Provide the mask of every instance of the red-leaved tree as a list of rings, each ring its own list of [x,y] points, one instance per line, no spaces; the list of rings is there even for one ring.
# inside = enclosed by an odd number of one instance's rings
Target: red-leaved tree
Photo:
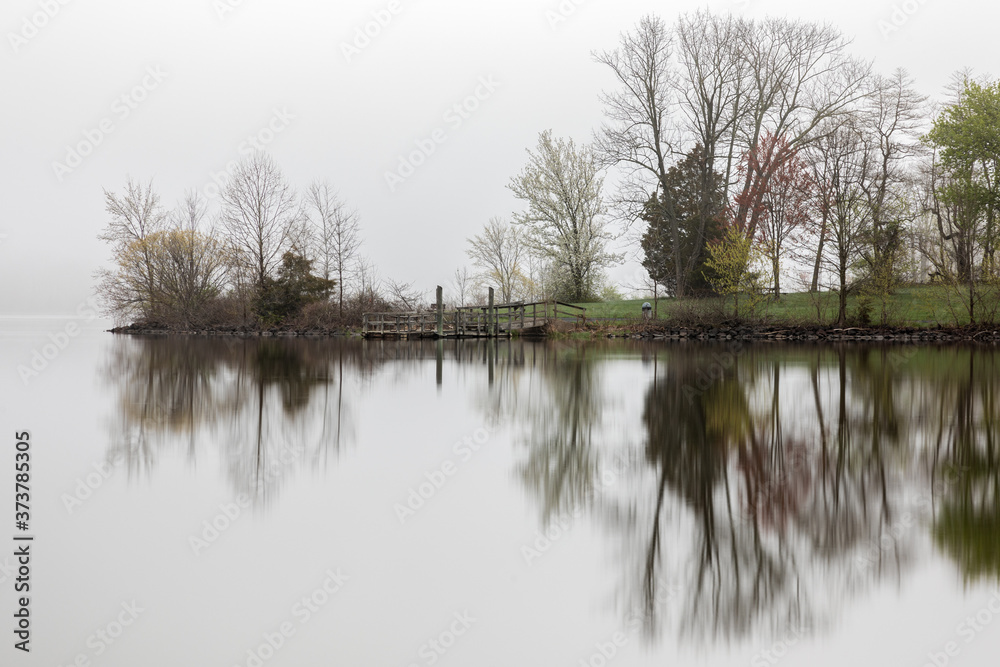
[[[740,168],[746,176],[742,179],[747,185],[734,199],[730,215],[731,224],[742,230],[748,237],[756,240],[763,254],[770,262],[773,280],[774,299],[780,298],[781,259],[785,255],[789,242],[807,230],[813,219],[816,205],[816,185],[808,165],[785,139],[768,134],[760,142],[757,148],[745,156]]]

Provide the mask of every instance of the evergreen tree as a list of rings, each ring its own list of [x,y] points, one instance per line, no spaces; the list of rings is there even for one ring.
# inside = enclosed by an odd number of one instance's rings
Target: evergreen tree
[[[257,311],[262,320],[268,323],[280,323],[300,313],[306,305],[325,300],[335,287],[335,281],[322,278],[312,274],[312,261],[290,251],[283,254],[277,278],[266,277],[264,288],[258,302]]]
[[[699,144],[680,162],[667,171],[665,188],[649,199],[642,217],[649,225],[641,241],[645,257],[643,264],[654,281],[665,286],[672,294],[685,294],[691,291],[710,289],[711,272],[706,266],[708,243],[723,236],[722,218],[725,207],[722,176],[708,169],[703,147]],[[681,276],[685,284],[677,286],[677,275]]]

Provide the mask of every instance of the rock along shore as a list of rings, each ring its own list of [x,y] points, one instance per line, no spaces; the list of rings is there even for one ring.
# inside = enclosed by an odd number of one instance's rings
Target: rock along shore
[[[862,327],[754,325],[691,325],[651,324],[633,325],[605,334],[609,338],[619,338],[672,341],[818,342],[963,343],[1000,343],[1000,330],[991,327],[935,328],[897,327]],[[200,329],[182,329],[154,324],[132,324],[109,330],[113,334],[158,336],[169,335],[196,336],[276,337],[360,337],[360,332],[343,329],[318,328],[310,329],[274,328],[260,330],[247,327],[215,327]]]
[[[328,337],[343,337],[360,336],[359,333],[346,329],[322,328],[304,329],[280,328],[256,329],[249,327],[215,327],[191,329],[179,328],[155,324],[134,324],[110,329],[110,333],[124,335],[162,336],[166,335],[189,336],[224,336],[247,337],[294,337],[299,336],[319,338]]]
[[[1000,342],[1000,331],[992,327],[939,328],[877,327],[793,326],[752,326],[748,325],[688,326],[663,326],[647,325],[644,329],[624,334],[623,337],[657,340],[680,341],[721,341],[732,340],[762,342],[792,341],[797,342],[877,342],[910,343],[959,343],[963,342],[994,343]]]

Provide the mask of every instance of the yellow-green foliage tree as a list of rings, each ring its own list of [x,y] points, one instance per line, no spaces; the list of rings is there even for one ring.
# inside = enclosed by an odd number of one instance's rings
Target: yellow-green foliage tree
[[[732,225],[725,229],[722,238],[708,245],[708,258],[705,263],[706,275],[715,291],[725,300],[732,298],[734,306],[734,316],[738,319],[755,315],[766,299],[765,290],[766,281],[759,271],[754,271],[755,267],[760,266],[763,258],[761,252],[752,239],[736,226]]]
[[[185,327],[200,323],[208,317],[212,303],[224,290],[231,258],[224,244],[210,228],[206,233],[197,230],[204,213],[204,203],[194,194],[188,195],[181,210],[172,215],[163,210],[151,183],[141,183],[128,178],[123,194],[105,191],[106,210],[111,218],[100,238],[111,246],[113,267],[97,271],[97,292],[105,311],[121,324],[130,320],[161,323]]]

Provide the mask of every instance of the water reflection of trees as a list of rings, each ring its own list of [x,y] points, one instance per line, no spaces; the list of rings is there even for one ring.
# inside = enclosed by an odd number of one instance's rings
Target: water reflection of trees
[[[594,442],[608,416],[609,388],[602,381],[602,353],[578,346],[571,355],[553,356],[542,368],[543,396],[519,406],[521,419],[530,425],[525,440],[528,452],[518,471],[528,490],[539,500],[543,524],[555,513],[583,502],[603,522],[624,564],[623,609],[641,609],[648,639],[674,624],[682,636],[733,639],[759,632],[774,635],[820,627],[834,620],[846,600],[883,584],[898,585],[924,551],[930,521],[935,542],[956,560],[966,577],[1000,575],[1000,497],[994,448],[998,410],[998,369],[992,352],[953,349],[918,351],[906,348],[659,348],[643,407],[644,441]],[[608,448],[633,446],[642,463],[614,493],[593,494],[596,474],[609,461]],[[679,610],[667,618],[662,591],[680,592]]]
[[[995,355],[964,353],[957,356],[942,374],[937,389],[940,416],[931,457],[932,491],[936,507],[932,534],[936,545],[956,561],[967,583],[979,578],[1000,580],[1000,470],[997,445],[1000,434],[1000,389],[996,380],[1000,367]]]
[[[359,390],[390,360],[425,360],[428,351],[389,345],[367,345],[356,339],[321,340],[241,338],[116,338],[108,355],[103,374],[104,381],[113,388],[117,403],[109,427],[109,458],[122,460],[132,473],[150,473],[165,453],[180,449],[193,465],[199,458],[216,457],[237,493],[245,494],[259,504],[268,502],[295,470],[323,466],[353,444],[355,431],[352,406]]]
[[[354,444],[357,397],[377,375],[392,380],[436,363],[438,382],[462,374],[488,424],[507,424],[516,434],[515,473],[539,508],[542,525],[582,514],[602,527],[620,569],[619,600],[623,610],[640,610],[648,640],[670,630],[685,636],[734,639],[760,632],[779,635],[831,623],[851,596],[865,595],[876,585],[899,585],[927,550],[935,547],[954,561],[965,580],[1000,579],[1000,481],[997,460],[1000,370],[996,354],[986,349],[709,347],[514,341],[366,342],[355,340],[116,339],[104,370],[118,402],[110,428],[112,456],[122,456],[134,473],[150,472],[165,453],[179,451],[193,462],[216,456],[234,489],[265,503],[297,469],[322,467]],[[626,404],[611,358],[639,360],[649,371],[640,406]],[[618,482],[607,486],[601,473],[614,468]],[[677,596],[664,605],[664,590]]]
[[[532,386],[517,414],[525,436],[521,441],[526,449],[523,461],[518,464],[518,473],[528,488],[538,491],[544,524],[559,516],[569,514],[588,503],[594,492],[601,471],[600,448],[594,443],[593,436],[600,421],[607,398],[598,379],[599,351],[570,344],[535,347],[533,358]]]
[[[364,341],[353,337],[344,339],[199,337],[116,337],[103,368],[103,381],[112,388],[117,401],[109,427],[109,458],[123,460],[133,474],[150,474],[164,454],[181,450],[191,463],[216,456],[237,493],[244,493],[259,502],[266,502],[297,469],[324,467],[351,446],[356,438],[355,410],[358,398],[377,377],[389,383],[409,380],[429,364],[436,364],[438,384],[442,382],[443,367],[481,376],[483,406],[495,416],[516,399],[509,378],[533,371],[532,351],[546,346],[522,341],[449,340],[445,341]]]

